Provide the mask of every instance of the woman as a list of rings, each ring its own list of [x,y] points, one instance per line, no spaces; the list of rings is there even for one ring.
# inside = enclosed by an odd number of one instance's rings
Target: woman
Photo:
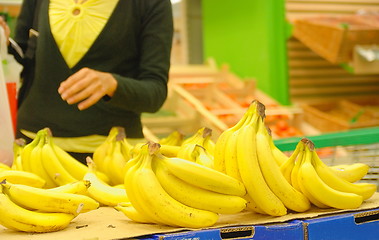
[[[112,126],[124,126],[128,138],[143,138],[141,119],[141,112],[156,112],[163,104],[167,96],[167,86],[173,28],[171,0],[29,0],[23,2],[16,28],[15,40],[25,52],[23,79],[23,87],[21,91],[17,125],[18,131],[17,137],[31,137],[42,128],[49,127],[64,149],[73,152],[92,152],[105,138]],[[34,49],[33,39],[37,41]],[[83,154],[82,161],[87,154]]]

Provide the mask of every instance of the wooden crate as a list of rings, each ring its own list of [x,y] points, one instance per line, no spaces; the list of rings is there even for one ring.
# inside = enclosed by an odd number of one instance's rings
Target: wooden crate
[[[337,102],[316,104],[312,105],[306,104],[302,106],[304,113],[304,120],[308,122],[316,128],[323,132],[329,132],[346,130],[350,129],[377,126],[379,125],[379,118],[370,112],[365,110],[360,106],[349,101],[342,100]]]
[[[351,15],[347,16],[328,16],[312,17],[294,20],[294,28],[293,35],[316,53],[332,63],[346,63],[351,61],[353,53],[353,49],[355,45],[362,45],[379,44],[379,27],[376,21],[379,21],[376,17],[368,16]]]

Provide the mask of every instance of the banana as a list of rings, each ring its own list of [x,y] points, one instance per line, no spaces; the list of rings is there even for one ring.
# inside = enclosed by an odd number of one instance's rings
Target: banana
[[[25,139],[21,138],[17,138],[19,139],[15,139],[13,145],[13,151],[14,155],[13,160],[11,167],[13,170],[17,170],[22,171],[22,160],[21,156],[24,146],[25,148],[26,143]]]
[[[160,221],[163,221],[166,225],[193,228],[200,228],[212,226],[216,223],[219,217],[216,213],[209,211],[193,208],[183,204],[173,198],[163,189],[151,167],[153,155],[147,152],[146,157],[142,158],[141,166],[138,168],[134,174],[134,181],[139,183],[140,186],[138,194],[140,199],[149,207],[144,210],[148,211],[153,216],[158,216]],[[156,144],[149,144],[149,152],[151,150],[150,146],[154,145]],[[195,164],[195,163],[187,161],[187,162]]]
[[[214,167],[214,157],[203,147],[199,145],[195,145],[194,151],[193,153],[195,161],[195,162],[199,164],[213,169]]]
[[[195,162],[194,156],[193,153],[196,145],[200,145],[200,146],[204,147],[204,141],[211,136],[212,132],[213,131],[209,128],[203,127],[198,130],[195,134],[185,140],[184,141],[179,150],[176,157],[180,158]]]
[[[243,196],[246,194],[246,190],[244,184],[240,181],[221,172],[193,162],[178,158],[167,158],[160,154],[155,154],[167,167],[170,171],[172,173],[177,177],[188,183],[192,184],[198,187],[217,192],[225,194],[233,195],[238,196]]]
[[[242,197],[245,199],[247,203],[246,205],[246,209],[248,209],[254,212],[266,215],[268,215],[267,213],[262,210],[250,196],[248,193]]]
[[[225,168],[226,174],[240,181],[242,180],[241,177],[238,167],[237,156],[237,138],[239,134],[240,130],[241,129],[238,129],[232,133],[229,137],[227,141],[225,147],[227,148],[224,150],[225,156],[224,154]],[[245,124],[249,121],[248,118],[245,122]],[[240,127],[243,128],[244,124]]]
[[[97,167],[96,167],[98,171],[105,173],[105,169],[106,165],[103,164],[103,163],[108,151],[108,149],[112,141],[114,140],[118,133],[119,129],[118,127],[112,127],[110,130],[108,135],[105,141],[100,145],[96,148],[93,154],[92,158],[95,163]]]
[[[17,231],[41,233],[51,232],[58,231],[65,229],[75,217],[76,215],[64,213],[47,213],[31,211],[21,207],[16,204],[5,194],[0,191],[0,224],[6,227]]]
[[[164,156],[169,157],[177,157],[178,153],[180,149],[180,146],[166,145],[161,145],[160,151]]]
[[[274,193],[283,203],[286,207],[294,211],[298,212],[302,212],[307,211],[310,207],[310,203],[308,199],[298,190],[291,185],[285,178],[281,172],[279,166],[276,162],[273,156],[269,142],[269,137],[262,118],[260,114],[258,122],[257,130],[256,134],[257,150],[257,154],[260,167],[264,177],[267,183],[270,188]]]
[[[43,145],[41,155],[42,163],[50,177],[56,184],[56,185],[61,186],[70,183],[75,182],[79,180],[72,176],[70,172],[67,171],[59,159],[58,156],[54,150],[53,144],[54,145],[51,133],[46,136],[46,143]]]
[[[37,132],[36,136],[30,143],[26,144],[22,151],[21,156],[22,167],[23,171],[26,171],[31,172],[31,168],[30,157],[32,150],[38,145],[40,138],[41,133],[45,132],[48,130],[46,129],[42,129]]]
[[[242,147],[237,147],[237,156],[238,166],[241,176],[243,182],[248,194],[247,198],[251,200],[250,209],[259,213],[261,212],[273,216],[282,216],[287,214],[287,209],[279,198],[275,195],[267,184],[262,173],[258,160],[255,127],[256,122],[258,118],[254,114],[252,121],[242,129],[237,139],[237,145]]]
[[[128,203],[121,203],[113,207],[116,209],[116,210],[121,212],[130,219],[136,222],[141,223],[154,223],[137,211],[130,202],[126,202]]]
[[[125,202],[129,201],[128,197],[126,193],[125,188],[121,188],[113,187],[105,183],[98,178],[94,171],[96,166],[90,157],[87,157],[88,172],[85,175],[83,179],[89,181],[91,184],[87,190],[90,196],[97,201],[103,205],[108,206],[115,206],[121,202]]]
[[[77,160],[67,152],[59,146],[53,143],[52,145],[54,150],[54,151],[58,157],[59,160],[64,168],[76,179],[81,180],[87,172],[88,171],[88,167],[79,161]],[[104,173],[97,171],[96,170],[96,175],[103,181],[107,183],[109,183],[110,182],[109,177],[104,174]]]
[[[341,178],[337,175],[326,165],[322,161],[317,154],[316,151],[312,151],[313,156],[312,157],[314,167],[316,171],[319,176],[326,184],[335,189],[344,192],[349,192],[357,194],[362,196],[364,200],[369,199],[377,190],[377,185],[370,183],[352,183]]]
[[[300,149],[300,142],[295,149],[295,150],[291,155],[291,156],[284,161],[280,166],[280,169],[283,175],[290,184],[292,185],[291,178],[291,174],[293,169],[295,165],[296,159],[298,156]]]
[[[304,160],[301,165],[299,171],[299,179],[304,187],[315,199],[324,204],[331,207],[339,209],[356,209],[361,205],[363,201],[363,197],[354,193],[342,192],[334,189],[329,186],[320,178],[312,164],[312,151],[314,151],[314,145],[309,142],[305,148],[305,155]]]
[[[87,190],[90,186],[90,181],[84,180],[79,180],[79,181],[66,184],[58,187],[47,189],[47,191],[57,192],[64,193],[68,193],[85,195],[87,194]]]
[[[29,161],[30,167],[30,171],[44,179],[46,181],[45,188],[52,188],[57,186],[57,185],[50,176],[47,172],[42,161],[42,148],[45,143],[46,135],[47,135],[47,131],[40,131],[36,134],[39,140],[38,144],[32,150],[30,154]]]
[[[312,204],[319,208],[325,209],[326,208],[331,208],[319,201],[311,195],[307,189],[303,186],[302,182],[298,173],[301,165],[304,161],[305,157],[305,145],[309,140],[305,138],[304,138],[298,143],[297,147],[299,151],[298,157],[296,161],[296,171],[294,171],[293,176],[293,180],[296,185],[300,190],[309,200]]]
[[[3,186],[3,190],[9,197],[12,201],[21,206],[28,209],[33,210],[37,210],[43,212],[53,212],[68,213],[74,215],[76,215],[94,210],[99,207],[99,203],[91,198],[87,196],[77,194],[56,192],[57,191],[49,191],[46,189],[31,187],[26,185],[16,184],[9,183],[4,181],[0,184]]]
[[[277,164],[280,166],[287,161],[289,157],[285,154],[275,145],[273,140],[270,134],[270,139],[269,141],[272,153]]]
[[[222,132],[218,138],[215,143],[214,152],[214,165],[216,170],[222,172],[222,173],[226,173],[225,160],[225,153],[227,148],[228,150],[228,141],[231,135],[243,125],[246,120],[250,115],[250,111],[254,110],[255,106],[254,104],[250,104],[249,108],[239,121],[232,127]]]
[[[169,134],[169,135],[165,137],[160,139],[159,142],[160,145],[179,146],[181,146],[183,142],[184,138],[184,136],[181,132],[177,131],[174,131]]]
[[[354,164],[350,164],[338,165],[330,166],[331,170],[333,170],[336,175],[350,182],[355,182],[361,180],[368,172],[370,167],[367,164],[363,163],[352,163]]]
[[[142,144],[144,145],[139,145],[139,149],[135,149],[136,151],[131,160],[130,159],[126,165],[125,181],[124,181],[126,192],[131,204],[138,214],[147,222],[159,224],[164,224],[162,220],[158,216],[151,214],[149,210],[148,211],[149,206],[146,206],[144,200],[140,199],[139,192],[139,183],[135,181],[135,174],[141,165],[143,158],[147,156],[147,144]],[[133,220],[132,216],[129,218]]]
[[[218,193],[203,189],[187,183],[183,181],[175,176],[161,163],[159,159],[153,158],[153,160],[156,164],[155,165],[155,173],[159,182],[162,186],[165,191],[172,197],[178,201],[190,207],[211,211],[216,213],[227,214],[238,213],[245,209],[247,202],[242,197],[229,195]]]
[[[121,150],[122,146],[121,141],[123,140],[119,140],[115,139],[113,151],[110,153],[106,173],[107,171],[109,178],[110,176],[111,184],[115,185],[123,183],[124,179],[124,172],[123,170],[127,161],[130,160],[125,158]]]
[[[29,172],[14,170],[6,170],[0,172],[0,182],[4,180],[6,180],[12,183],[18,184],[22,184],[30,186],[35,187],[41,188],[45,186],[46,182],[44,179],[33,173]]]

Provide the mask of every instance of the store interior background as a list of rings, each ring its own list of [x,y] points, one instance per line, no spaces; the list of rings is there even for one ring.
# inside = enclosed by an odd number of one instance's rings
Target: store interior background
[[[343,65],[330,63],[318,55],[291,35],[293,19],[324,15],[340,16],[368,12],[379,14],[379,0],[350,0],[346,1],[338,0],[260,0],[256,1],[244,0],[231,1],[227,0],[172,0],[173,6],[175,34],[174,35],[172,55],[172,65],[205,64],[208,59],[213,59],[219,68],[226,63],[230,70],[242,79],[255,79],[257,87],[283,105],[288,105],[300,103],[326,102],[344,98],[370,98],[377,97],[379,92],[379,69],[377,74],[356,74],[349,72]],[[11,27],[13,28],[22,0],[0,0],[0,12],[8,14]]]

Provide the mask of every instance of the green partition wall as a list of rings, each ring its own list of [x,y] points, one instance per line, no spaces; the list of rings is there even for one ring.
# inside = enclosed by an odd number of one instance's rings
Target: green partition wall
[[[219,64],[228,64],[231,70],[242,78],[255,78],[259,89],[263,91],[284,105],[289,105],[287,55],[286,48],[287,32],[288,26],[285,20],[285,13],[284,0],[202,0],[203,34],[203,43],[204,59],[211,57]]]

